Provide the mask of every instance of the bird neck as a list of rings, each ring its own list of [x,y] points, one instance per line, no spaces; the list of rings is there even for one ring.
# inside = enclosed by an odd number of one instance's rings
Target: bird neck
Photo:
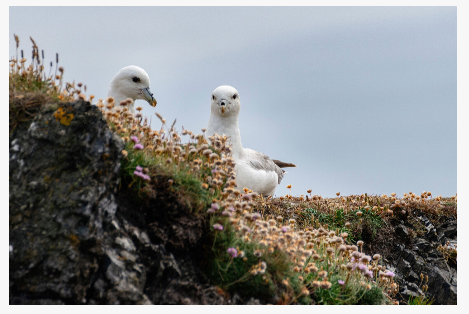
[[[107,97],[113,97],[114,99],[115,108],[119,106],[121,101],[125,100],[129,97],[119,92],[115,89],[113,87],[112,82],[109,88]],[[134,113],[134,103],[133,103],[128,106],[130,112]]]
[[[229,141],[231,145],[232,152],[232,156],[236,161],[244,156],[244,150],[242,146],[241,139],[238,122],[238,116],[225,117],[221,117],[215,114],[211,114],[209,121],[208,126],[205,133],[207,138],[211,136],[216,133],[220,136],[224,134],[229,137]]]

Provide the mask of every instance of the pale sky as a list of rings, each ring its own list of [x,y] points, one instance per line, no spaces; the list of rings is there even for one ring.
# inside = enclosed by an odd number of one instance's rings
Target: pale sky
[[[142,101],[136,103],[144,107],[143,115],[152,116],[153,128],[159,128],[154,112],[158,112],[170,122],[177,118],[177,125],[198,133],[208,124],[211,92],[220,85],[231,85],[239,91],[241,103],[240,128],[243,146],[265,153],[272,158],[297,164],[299,168],[289,168],[275,194],[282,195],[289,193],[285,185],[292,184],[292,195],[305,194],[308,189],[319,195],[382,194],[430,191],[435,195],[452,196],[457,192],[457,116],[456,7],[134,7],[9,7],[9,55],[15,54],[14,34],[20,35],[20,47],[30,59],[32,36],[49,62],[59,53],[60,63],[65,69],[64,80],[87,84],[87,94],[105,99],[110,81],[120,68],[134,64],[145,69],[151,80],[150,87],[159,104],[154,109]]]

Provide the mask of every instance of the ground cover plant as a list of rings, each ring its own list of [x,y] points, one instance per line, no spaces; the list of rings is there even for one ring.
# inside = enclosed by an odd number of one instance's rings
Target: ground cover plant
[[[264,197],[246,188],[236,188],[235,162],[231,156],[230,139],[222,135],[206,136],[202,133],[196,134],[188,130],[177,131],[176,121],[169,126],[161,115],[155,114],[161,122],[160,130],[152,130],[146,117],[141,116],[142,107],[136,107],[137,113],[133,115],[128,108],[132,102],[130,98],[116,105],[112,97],[97,100],[97,105],[113,131],[126,142],[121,163],[121,184],[132,190],[136,200],[143,200],[151,191],[148,185],[159,180],[166,180],[172,193],[191,209],[192,213],[203,217],[210,234],[204,267],[208,278],[220,288],[220,293],[231,294],[238,293],[245,297],[253,297],[276,304],[397,304],[395,297],[400,288],[394,280],[395,274],[385,267],[380,254],[365,254],[364,247],[384,236],[382,231],[392,229],[393,222],[404,217],[418,223],[417,216],[423,212],[435,222],[446,216],[457,216],[457,195],[451,198],[435,197],[428,191],[417,194],[410,192],[400,197],[394,193],[387,195],[353,195],[324,198],[309,191],[304,195],[296,196]],[[80,99],[92,101],[94,96],[85,97],[86,87],[80,83],[62,83],[64,69],[58,66],[58,56],[56,56],[55,73],[51,62],[47,75],[44,66],[44,54],[32,39],[33,47],[33,60],[27,67],[23,52],[10,60],[9,85],[9,107],[10,133],[19,127],[27,127],[42,106],[51,103],[58,105],[54,117],[66,126],[74,119],[74,115],[63,110],[61,104]],[[440,248],[447,259],[456,262],[457,250],[448,244]],[[408,304],[432,304],[423,297],[409,300]],[[15,36],[18,49],[19,39]]]

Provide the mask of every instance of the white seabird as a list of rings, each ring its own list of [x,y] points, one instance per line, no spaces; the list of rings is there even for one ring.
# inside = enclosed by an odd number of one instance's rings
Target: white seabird
[[[151,106],[156,107],[156,100],[154,99],[149,87],[150,81],[148,74],[141,68],[137,66],[131,65],[123,68],[114,76],[109,86],[108,97],[113,97],[115,102],[115,106],[119,106],[120,102],[129,98],[133,100],[139,99],[146,100]],[[129,105],[129,109],[133,114],[134,110],[134,103]]]
[[[276,160],[272,160],[266,155],[248,148],[243,148],[238,124],[238,120],[240,109],[240,100],[238,91],[234,88],[230,86],[220,86],[213,91],[211,98],[211,115],[205,133],[206,138],[216,134],[229,136],[231,140],[232,156],[235,162],[236,180],[238,189],[247,188],[265,196],[273,195],[277,186],[281,181],[286,172],[279,167],[297,167],[290,163],[286,163]]]

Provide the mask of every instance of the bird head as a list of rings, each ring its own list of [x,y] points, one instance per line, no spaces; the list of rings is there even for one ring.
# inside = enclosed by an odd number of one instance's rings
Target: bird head
[[[240,111],[240,100],[238,91],[234,88],[230,86],[218,86],[213,92],[211,98],[211,113],[221,117],[225,117],[238,116]]]
[[[152,107],[156,106],[156,101],[153,96],[151,92],[149,87],[150,81],[148,74],[141,68],[137,66],[130,65],[123,68],[116,74],[111,82],[110,87],[111,89],[127,98],[131,98],[134,100],[139,99],[146,100]]]

